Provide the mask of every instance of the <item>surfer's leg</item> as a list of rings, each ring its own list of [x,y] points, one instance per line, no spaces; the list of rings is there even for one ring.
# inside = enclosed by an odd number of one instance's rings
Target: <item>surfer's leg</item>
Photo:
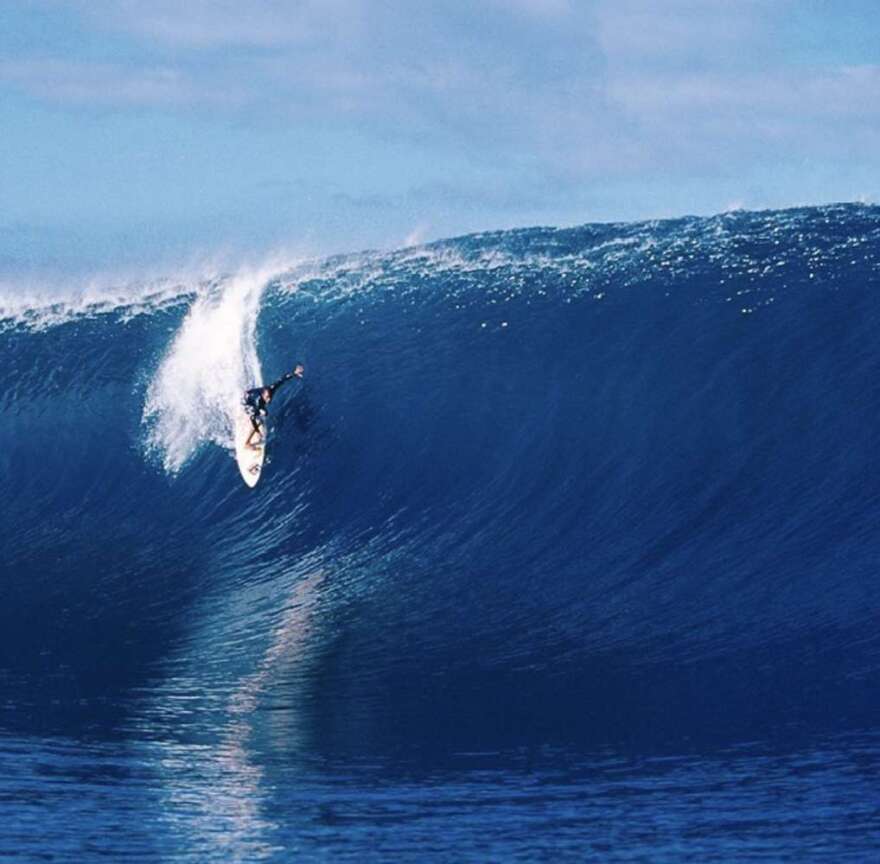
[[[253,428],[246,441],[246,446],[256,449],[257,445],[253,443],[254,435],[258,436],[260,442],[262,438],[262,429],[259,423],[255,417],[250,416],[250,418]]]

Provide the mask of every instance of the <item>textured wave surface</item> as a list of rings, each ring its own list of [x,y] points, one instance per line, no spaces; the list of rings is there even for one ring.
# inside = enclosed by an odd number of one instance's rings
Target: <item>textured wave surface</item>
[[[0,405],[0,468],[6,489],[0,615],[0,765],[24,765],[15,754],[33,748],[36,764],[6,772],[8,792],[42,788],[43,769],[65,777],[76,794],[65,811],[72,827],[107,781],[123,809],[134,801],[155,823],[127,836],[129,854],[248,860],[285,855],[298,841],[308,854],[377,858],[417,856],[421,843],[467,860],[529,853],[521,818],[534,819],[544,854],[624,851],[660,859],[859,857],[878,836],[867,829],[862,772],[877,759],[880,474],[874,455],[879,406],[880,209],[846,206],[662,222],[484,234],[387,254],[371,253],[100,296],[3,305]],[[254,493],[242,487],[231,454],[231,413],[245,385],[281,374],[299,359],[307,366],[307,382],[275,403],[267,470]],[[807,762],[836,792],[834,825],[799,844],[758,815],[770,792],[763,770],[808,798],[819,787],[803,779]],[[630,782],[655,790],[657,803],[630,802],[662,821],[653,837],[591,829],[590,806],[621,807]],[[711,796],[755,831],[714,823],[701,834],[695,802]],[[64,821],[49,848],[60,856],[90,853]],[[40,842],[0,830],[1,845],[38,851]],[[395,811],[404,815],[399,836],[382,827]],[[340,832],[319,827],[326,812],[338,814]],[[542,807],[562,814],[552,826],[538,816]],[[693,800],[669,792],[683,785],[695,789]],[[18,821],[39,818],[23,804]]]

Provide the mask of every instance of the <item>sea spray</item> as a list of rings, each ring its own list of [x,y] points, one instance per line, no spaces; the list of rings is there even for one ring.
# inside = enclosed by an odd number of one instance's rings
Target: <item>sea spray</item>
[[[158,455],[166,471],[176,474],[203,443],[210,442],[231,449],[233,445],[233,413],[245,389],[262,380],[256,341],[256,325],[261,297],[270,273],[264,269],[239,273],[217,283],[212,289],[196,299],[180,327],[149,386],[144,408],[148,450]]]

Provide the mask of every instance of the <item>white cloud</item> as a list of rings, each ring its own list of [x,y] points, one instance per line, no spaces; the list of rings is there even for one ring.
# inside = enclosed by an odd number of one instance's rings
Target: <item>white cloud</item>
[[[422,6],[393,0],[379,5],[362,0],[306,0],[296,4],[274,0],[244,4],[230,0],[78,1],[84,18],[118,39],[121,32],[139,45],[126,62],[108,63],[55,57],[0,63],[0,80],[43,99],[69,104],[219,112],[257,122],[318,121],[372,127],[387,136],[445,142],[476,162],[518,164],[558,180],[581,182],[655,172],[671,177],[696,172],[728,172],[748,161],[869,154],[880,136],[880,68],[873,66],[815,69],[786,67],[770,48],[785,5],[757,0],[674,0],[661,4],[635,0],[603,0],[577,4],[563,0],[485,0],[480,4]]]
[[[248,100],[245,93],[227,85],[219,86],[192,79],[185,70],[172,66],[149,66],[133,68],[114,64],[51,59],[0,62],[0,82],[16,86],[49,102],[100,107],[126,106],[181,109],[195,105],[236,109]]]
[[[707,69],[745,65],[756,59],[764,66],[768,55],[760,53],[772,43],[774,16],[782,13],[784,4],[755,0],[670,0],[660,3],[643,0],[602,0],[596,6],[595,17],[598,39],[607,60],[612,67],[634,64],[641,68],[679,68],[686,67]]]
[[[574,0],[488,0],[489,4],[508,10],[523,12],[529,15],[539,17],[562,17],[574,11]]]
[[[234,0],[152,0],[145,2],[137,0],[78,0],[81,11],[106,28],[130,32],[146,39],[175,46],[199,49],[234,46],[271,47],[312,44],[338,40],[341,34],[351,33],[367,11],[365,0],[302,0],[292,3],[287,0],[256,0],[246,3]]]

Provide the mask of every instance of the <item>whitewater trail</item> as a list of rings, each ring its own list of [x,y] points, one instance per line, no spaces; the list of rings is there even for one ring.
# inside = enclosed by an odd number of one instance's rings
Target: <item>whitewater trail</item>
[[[267,267],[239,273],[220,282],[195,300],[163,358],[147,390],[143,418],[147,430],[146,445],[148,452],[157,456],[168,473],[177,474],[202,444],[210,442],[234,451],[233,429],[234,411],[239,407],[242,391],[262,380],[256,340],[256,324],[263,292],[273,270]]]

